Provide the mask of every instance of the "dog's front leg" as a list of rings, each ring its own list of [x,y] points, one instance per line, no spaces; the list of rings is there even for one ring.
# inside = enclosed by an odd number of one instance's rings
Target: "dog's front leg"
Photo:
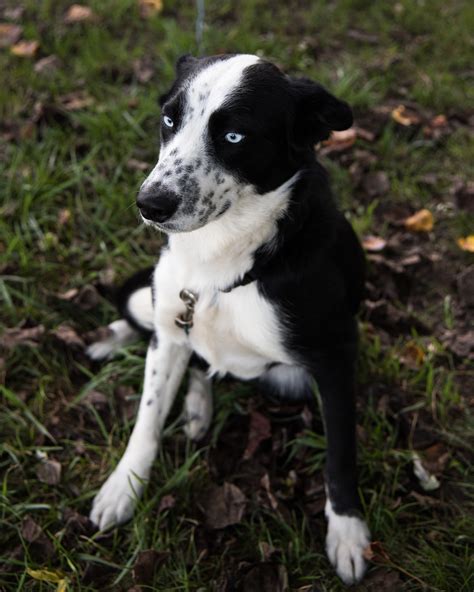
[[[101,529],[124,522],[132,516],[137,501],[142,494],[144,483],[149,477],[150,471],[157,452],[164,423],[174,400],[189,360],[191,352],[187,347],[175,344],[163,338],[158,344],[154,336],[150,342],[146,358],[144,386],[136,423],[125,452],[116,468],[104,484],[94,500],[90,518]]]
[[[325,509],[328,525],[326,544],[327,555],[339,576],[346,584],[353,584],[363,577],[366,567],[363,553],[370,540],[370,533],[362,515],[358,490],[356,460],[354,376],[354,363],[355,355],[352,349],[327,354],[314,365],[314,375],[317,382],[322,404],[322,410],[327,442],[326,487],[327,499]]]

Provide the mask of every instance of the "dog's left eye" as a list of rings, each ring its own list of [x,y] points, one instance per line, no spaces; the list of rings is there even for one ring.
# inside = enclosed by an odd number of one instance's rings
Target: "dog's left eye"
[[[171,128],[174,126],[174,122],[173,121],[170,117],[165,115],[163,118],[163,121],[166,126],[170,128]]]
[[[226,142],[227,141],[235,144],[241,142],[244,138],[245,136],[241,134],[234,132],[230,132],[225,135]]]

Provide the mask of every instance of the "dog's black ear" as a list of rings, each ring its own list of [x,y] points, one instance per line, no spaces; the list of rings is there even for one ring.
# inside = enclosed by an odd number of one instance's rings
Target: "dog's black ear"
[[[291,78],[290,81],[295,103],[294,142],[299,145],[315,144],[320,141],[328,138],[332,130],[344,130],[350,128],[353,122],[352,110],[346,102],[338,99],[330,93],[321,85],[306,78]]]
[[[197,64],[199,60],[190,54],[186,54],[179,57],[175,65],[176,77],[177,79],[182,78],[188,75]],[[174,86],[173,84],[172,89],[168,92],[159,97],[159,103],[161,107],[164,105],[172,93]]]
[[[185,54],[178,58],[175,67],[177,77],[181,76],[186,75],[195,67],[198,62],[198,58],[196,58],[190,54]]]

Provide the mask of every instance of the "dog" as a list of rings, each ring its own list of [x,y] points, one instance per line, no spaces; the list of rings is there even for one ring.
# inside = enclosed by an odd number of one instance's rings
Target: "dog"
[[[371,539],[359,499],[356,464],[354,377],[358,337],[356,314],[363,294],[365,261],[363,251],[353,229],[334,203],[325,170],[315,157],[314,146],[335,131],[348,129],[353,123],[351,108],[313,80],[286,76],[277,66],[254,55],[239,54],[197,58],[187,55],[177,61],[175,82],[161,100],[161,146],[158,162],[141,186],[136,202],[143,221],[169,236],[156,267],[134,276],[119,293],[119,305],[123,318],[110,325],[111,337],[88,348],[91,358],[105,359],[143,330],[151,335],[146,357],[144,385],[136,423],[123,457],[94,500],[90,518],[101,530],[130,519],[156,456],[164,424],[189,364],[191,368],[185,404],[186,434],[195,440],[203,436],[211,423],[212,409],[211,377],[229,375],[245,380],[257,379],[282,400],[314,402],[318,390],[327,439],[326,486],[327,556],[346,585],[360,580],[366,568],[363,552]]]

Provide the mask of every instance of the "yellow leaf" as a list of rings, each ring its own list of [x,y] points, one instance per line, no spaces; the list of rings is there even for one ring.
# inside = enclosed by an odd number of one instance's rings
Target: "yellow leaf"
[[[472,252],[474,252],[474,235],[470,235],[466,237],[462,237],[457,239],[457,243],[460,248],[465,251]]]
[[[64,581],[64,576],[59,572],[45,569],[35,570],[28,568],[26,570],[29,575],[36,580],[49,582],[54,583],[59,583]]]
[[[64,22],[67,24],[70,24],[90,21],[95,19],[95,15],[90,7],[77,4],[73,4],[68,10],[64,18]]]
[[[162,12],[163,8],[163,0],[138,0],[140,15],[144,18],[149,18],[153,16]]]
[[[400,105],[391,112],[392,119],[401,125],[405,126],[407,127],[411,125],[418,124],[420,121],[419,117],[415,114],[408,112],[404,105]]]
[[[68,587],[67,584],[68,584],[68,580],[67,579],[63,579],[58,583],[57,587],[56,592],[66,592]]]
[[[422,209],[417,212],[411,216],[405,219],[404,224],[406,229],[411,231],[418,232],[428,232],[432,230],[434,225],[434,219],[432,213],[427,209]]]
[[[33,57],[37,51],[39,47],[38,41],[21,41],[17,43],[10,48],[11,53],[19,57]]]

